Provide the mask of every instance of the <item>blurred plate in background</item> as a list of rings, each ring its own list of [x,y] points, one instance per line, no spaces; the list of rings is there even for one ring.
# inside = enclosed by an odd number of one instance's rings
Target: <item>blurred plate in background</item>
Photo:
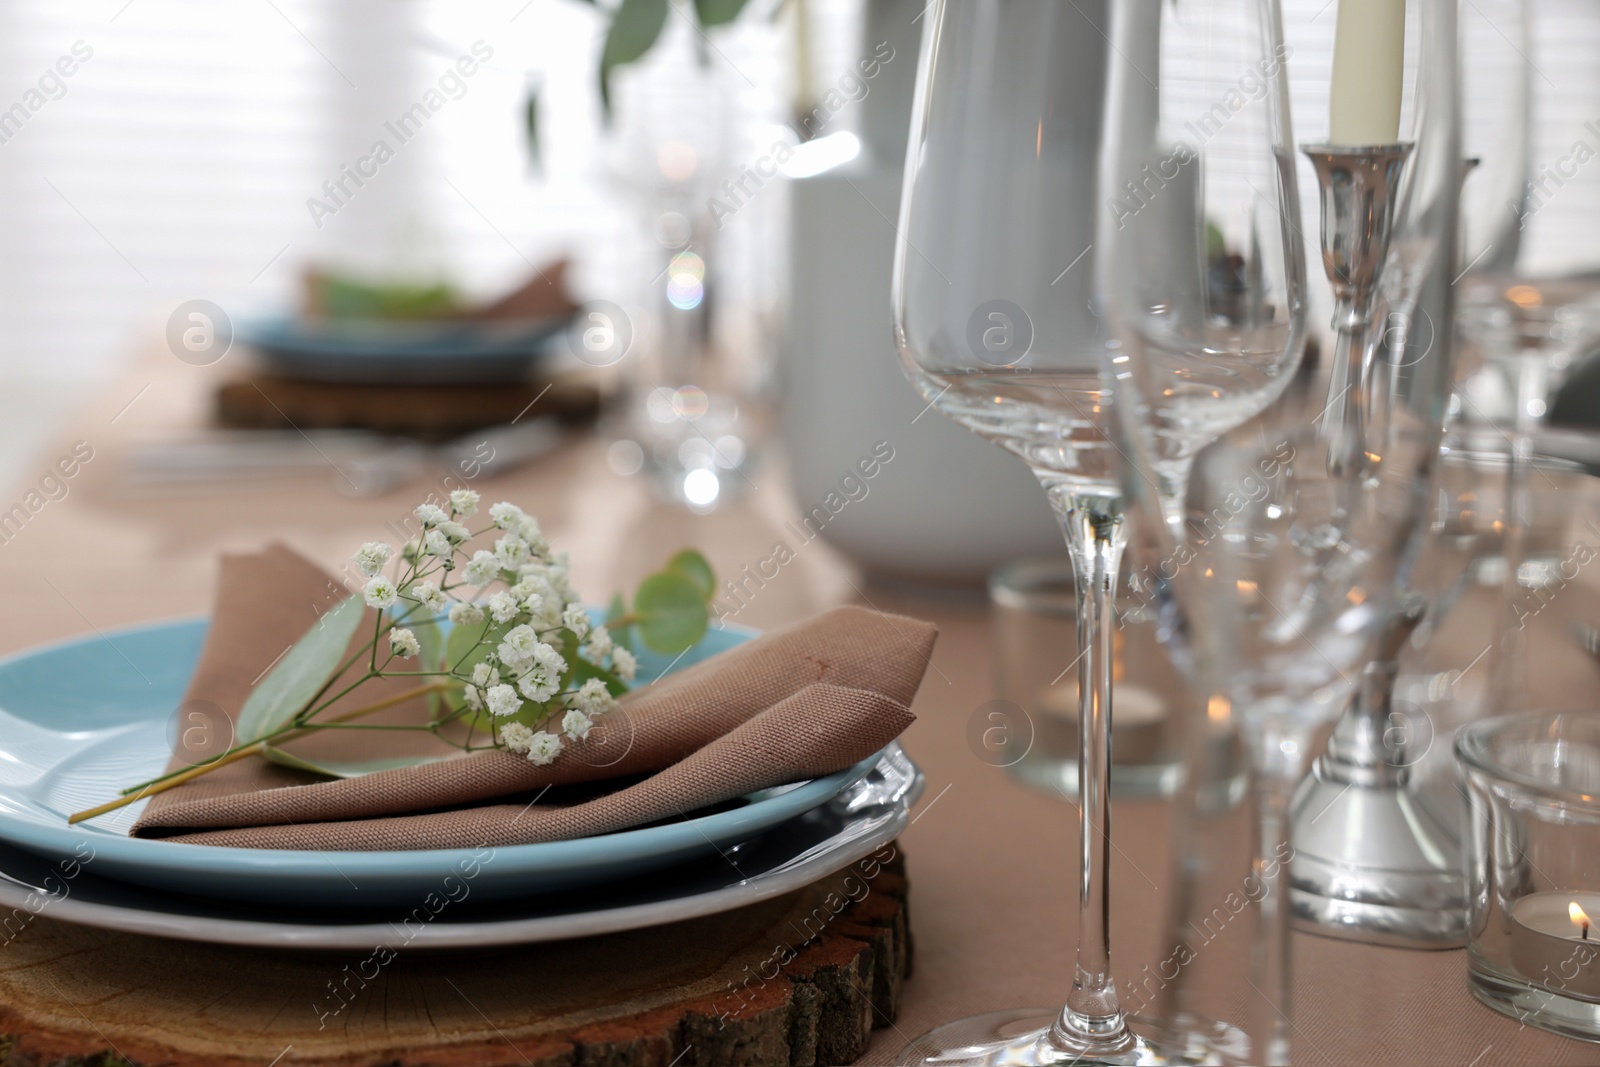
[[[543,343],[561,332],[570,317],[558,316],[490,321],[354,319],[278,316],[241,324],[237,338],[252,347],[265,368],[279,376],[313,381],[370,384],[481,384],[520,381],[541,354]]]

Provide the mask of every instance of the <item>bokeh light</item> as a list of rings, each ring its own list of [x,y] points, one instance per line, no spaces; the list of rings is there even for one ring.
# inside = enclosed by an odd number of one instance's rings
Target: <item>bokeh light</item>
[[[692,505],[699,507],[708,507],[716,501],[720,491],[720,483],[715,473],[704,468],[690,471],[684,476],[683,487],[684,498]]]

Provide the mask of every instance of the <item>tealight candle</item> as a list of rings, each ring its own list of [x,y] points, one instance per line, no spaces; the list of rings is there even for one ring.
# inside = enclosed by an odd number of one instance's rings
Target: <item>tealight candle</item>
[[[1114,759],[1119,762],[1141,763],[1154,760],[1161,750],[1170,710],[1160,693],[1136,684],[1119,682],[1113,685],[1111,725]],[[1066,682],[1047,687],[1037,700],[1040,707],[1075,725],[1078,713],[1078,693],[1076,681],[1069,676]]]
[[[1339,146],[1373,146],[1394,144],[1398,139],[1402,86],[1405,16],[1405,0],[1339,0],[1330,97],[1329,142]]]
[[[1538,984],[1569,996],[1600,1001],[1600,928],[1593,928],[1593,917],[1600,917],[1600,893],[1550,891],[1531,894],[1517,900],[1512,908],[1512,926],[1509,939],[1511,963],[1522,976]]]

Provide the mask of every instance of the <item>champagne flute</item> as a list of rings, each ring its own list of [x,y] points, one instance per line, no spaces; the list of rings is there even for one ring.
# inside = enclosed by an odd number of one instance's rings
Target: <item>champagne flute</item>
[[[1170,233],[1193,238],[1194,171],[1174,156],[1127,159],[1129,177],[1148,182],[1145,201],[1122,189],[1110,201],[1101,187],[1110,66],[1109,9],[1104,3],[1069,4],[982,0],[938,0],[927,14],[900,219],[893,292],[895,337],[904,369],[929,406],[1019,457],[1035,473],[1061,523],[1076,575],[1079,682],[1079,917],[1075,975],[1062,1010],[997,1012],[948,1024],[914,1041],[901,1055],[904,1063],[1156,1063],[1160,1054],[1127,1025],[1111,968],[1108,885],[1110,842],[1109,784],[1114,592],[1128,536],[1118,478],[1119,456],[1109,437],[1111,398],[1101,377],[1101,351],[1109,339],[1101,312],[1102,230],[1120,219],[1119,210],[1162,219]],[[1145,92],[1126,116],[1154,137],[1154,96]],[[1290,318],[1273,312],[1274,346],[1283,357]],[[1204,253],[1194,240],[1176,255]]]

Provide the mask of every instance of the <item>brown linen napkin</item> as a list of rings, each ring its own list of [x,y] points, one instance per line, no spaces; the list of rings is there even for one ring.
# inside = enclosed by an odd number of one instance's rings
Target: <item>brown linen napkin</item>
[[[265,848],[384,850],[510,845],[609,832],[666,818],[763,788],[843,770],[881,748],[913,721],[908,708],[924,673],[936,634],[934,626],[917,620],[846,606],[767,634],[628,694],[598,729],[543,768],[520,756],[498,751],[464,755],[423,732],[326,730],[288,746],[309,759],[438,754],[442,761],[333,782],[249,757],[152,798],[132,833],[193,843]],[[317,567],[285,548],[274,545],[259,555],[224,557],[215,616],[185,701],[209,701],[233,716],[260,674],[344,591]],[[487,803],[562,785],[643,776],[643,780],[579,804]],[[419,700],[372,716],[370,722],[418,722],[425,713]],[[408,687],[408,679],[386,679],[365,685],[354,703],[364,703]]]

